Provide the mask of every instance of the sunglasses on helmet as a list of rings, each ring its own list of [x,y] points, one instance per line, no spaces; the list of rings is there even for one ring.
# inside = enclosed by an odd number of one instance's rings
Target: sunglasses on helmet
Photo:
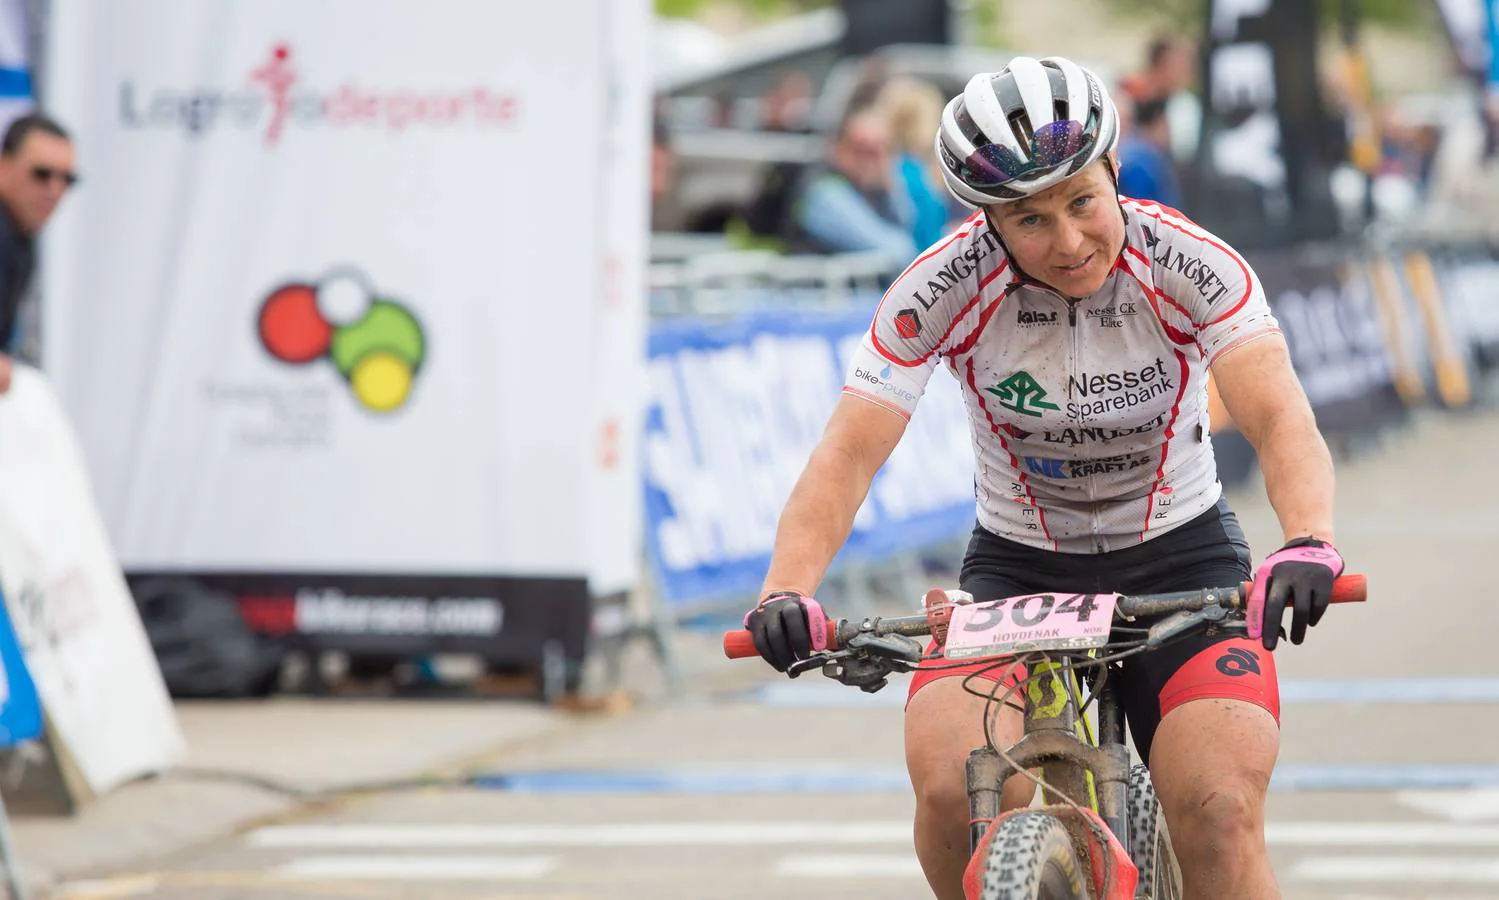
[[[1022,159],[1009,147],[991,143],[979,147],[959,164],[959,172],[965,182],[977,188],[998,187],[1030,173],[1052,169],[1065,163],[1091,148],[1095,140],[1093,135],[1085,133],[1085,125],[1074,120],[1050,122],[1035,131],[1030,141],[1030,159]]]

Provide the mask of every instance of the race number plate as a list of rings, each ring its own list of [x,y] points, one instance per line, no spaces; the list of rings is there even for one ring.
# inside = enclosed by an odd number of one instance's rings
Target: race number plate
[[[953,659],[1063,649],[1087,649],[1105,644],[1109,637],[1117,594],[1071,594],[1050,593],[1029,595],[953,607],[944,656]]]

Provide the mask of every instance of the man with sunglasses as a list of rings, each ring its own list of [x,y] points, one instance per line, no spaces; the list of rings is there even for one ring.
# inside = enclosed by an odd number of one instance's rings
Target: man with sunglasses
[[[935,144],[949,190],[976,213],[917,259],[890,287],[851,365],[843,396],[782,514],[761,602],[744,620],[762,656],[781,671],[825,645],[825,615],[813,596],[880,467],[898,441],[935,368],[942,363],[959,383],[971,419],[978,519],[962,568],[960,586],[981,601],[1049,591],[1135,593],[1233,586],[1254,575],[1249,640],[1206,636],[1128,658],[1119,684],[1134,745],[1151,770],[1182,868],[1186,898],[1278,898],[1263,836],[1264,799],[1278,750],[1278,692],[1273,655],[1288,607],[1291,642],[1299,644],[1324,611],[1343,562],[1333,546],[1333,465],[1256,275],[1236,252],[1172,208],[1119,196],[1117,185],[1118,112],[1098,76],[1066,59],[1018,57],[999,73],[977,75],[945,109]],[[917,854],[937,898],[959,900],[969,847],[964,764],[969,749],[983,744],[984,699],[966,691],[963,676],[1009,678],[999,669],[924,667],[913,676],[906,712],[906,759],[917,802],[915,837]],[[1210,369],[1227,410],[1258,451],[1267,491],[1287,541],[1254,571],[1243,531],[1224,501],[1208,436],[1207,379]],[[1022,735],[1021,713],[1005,707],[990,733],[1005,746]],[[1004,787],[1005,808],[1029,804],[1034,784],[1018,775]]]
[[[59,123],[42,114],[33,113],[13,119],[0,142],[0,216],[0,394],[9,390],[18,314],[36,268],[36,237],[56,209],[65,192],[76,183],[74,144]]]

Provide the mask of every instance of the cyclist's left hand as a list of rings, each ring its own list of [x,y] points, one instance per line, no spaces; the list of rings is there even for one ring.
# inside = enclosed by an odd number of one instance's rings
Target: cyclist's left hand
[[[1266,650],[1274,650],[1279,638],[1283,615],[1288,606],[1293,612],[1290,639],[1293,644],[1302,644],[1308,627],[1316,625],[1325,611],[1331,597],[1334,581],[1344,572],[1344,561],[1336,549],[1329,543],[1310,537],[1303,537],[1291,541],[1263,561],[1255,574],[1247,612],[1248,636],[1261,639]]]

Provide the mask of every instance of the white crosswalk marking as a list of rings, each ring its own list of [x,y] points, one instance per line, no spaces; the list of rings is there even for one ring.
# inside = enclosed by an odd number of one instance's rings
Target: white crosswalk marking
[[[1314,882],[1337,882],[1472,883],[1499,884],[1499,860],[1462,858],[1361,856],[1339,856],[1335,857],[1313,857],[1299,861],[1290,868],[1290,880]]]
[[[1267,843],[1271,846],[1351,846],[1374,847],[1454,846],[1469,847],[1499,846],[1499,826],[1456,825],[1444,823],[1301,822],[1297,823],[1269,823],[1266,828]]]
[[[909,820],[850,824],[719,822],[681,823],[628,823],[590,826],[384,825],[318,825],[266,827],[250,833],[247,841],[255,847],[293,849],[342,848],[462,848],[722,846],[829,845],[910,845],[912,834]],[[1267,825],[1266,842],[1272,846],[1389,847],[1432,846],[1481,847],[1499,846],[1499,826],[1432,822],[1280,822]]]
[[[290,879],[323,880],[393,880],[399,881],[536,879],[546,876],[558,868],[560,861],[557,857],[535,856],[503,858],[487,857],[420,856],[328,856],[295,859],[272,870],[276,875]]]
[[[277,855],[271,870],[279,878],[307,880],[444,881],[566,879],[586,870],[586,859],[564,852],[572,849],[722,853],[740,850],[760,856],[751,864],[758,875],[784,879],[883,879],[891,882],[920,881],[923,875],[911,845],[911,822],[903,819],[870,821],[857,824],[761,821],[627,822],[582,825],[380,824],[351,823],[274,826],[251,831],[244,840],[250,847]],[[1499,824],[1429,821],[1276,821],[1265,831],[1286,883],[1366,885],[1373,889],[1442,884],[1454,887],[1499,884],[1499,859],[1488,857],[1499,844]],[[527,850],[552,852],[535,855],[509,854]],[[1447,855],[1422,855],[1422,851],[1444,851]],[[646,859],[636,852],[625,859]]]
[[[271,848],[358,848],[393,847],[418,848],[451,847],[589,847],[716,846],[799,844],[909,844],[913,837],[910,821],[844,824],[721,822],[693,823],[635,823],[599,826],[357,825],[274,826],[252,831],[247,839],[252,846]]]
[[[923,872],[914,854],[892,855],[808,855],[786,856],[777,861],[773,871],[777,876],[804,878],[827,878],[846,879],[862,877],[886,878],[891,877],[905,877],[924,878]]]

